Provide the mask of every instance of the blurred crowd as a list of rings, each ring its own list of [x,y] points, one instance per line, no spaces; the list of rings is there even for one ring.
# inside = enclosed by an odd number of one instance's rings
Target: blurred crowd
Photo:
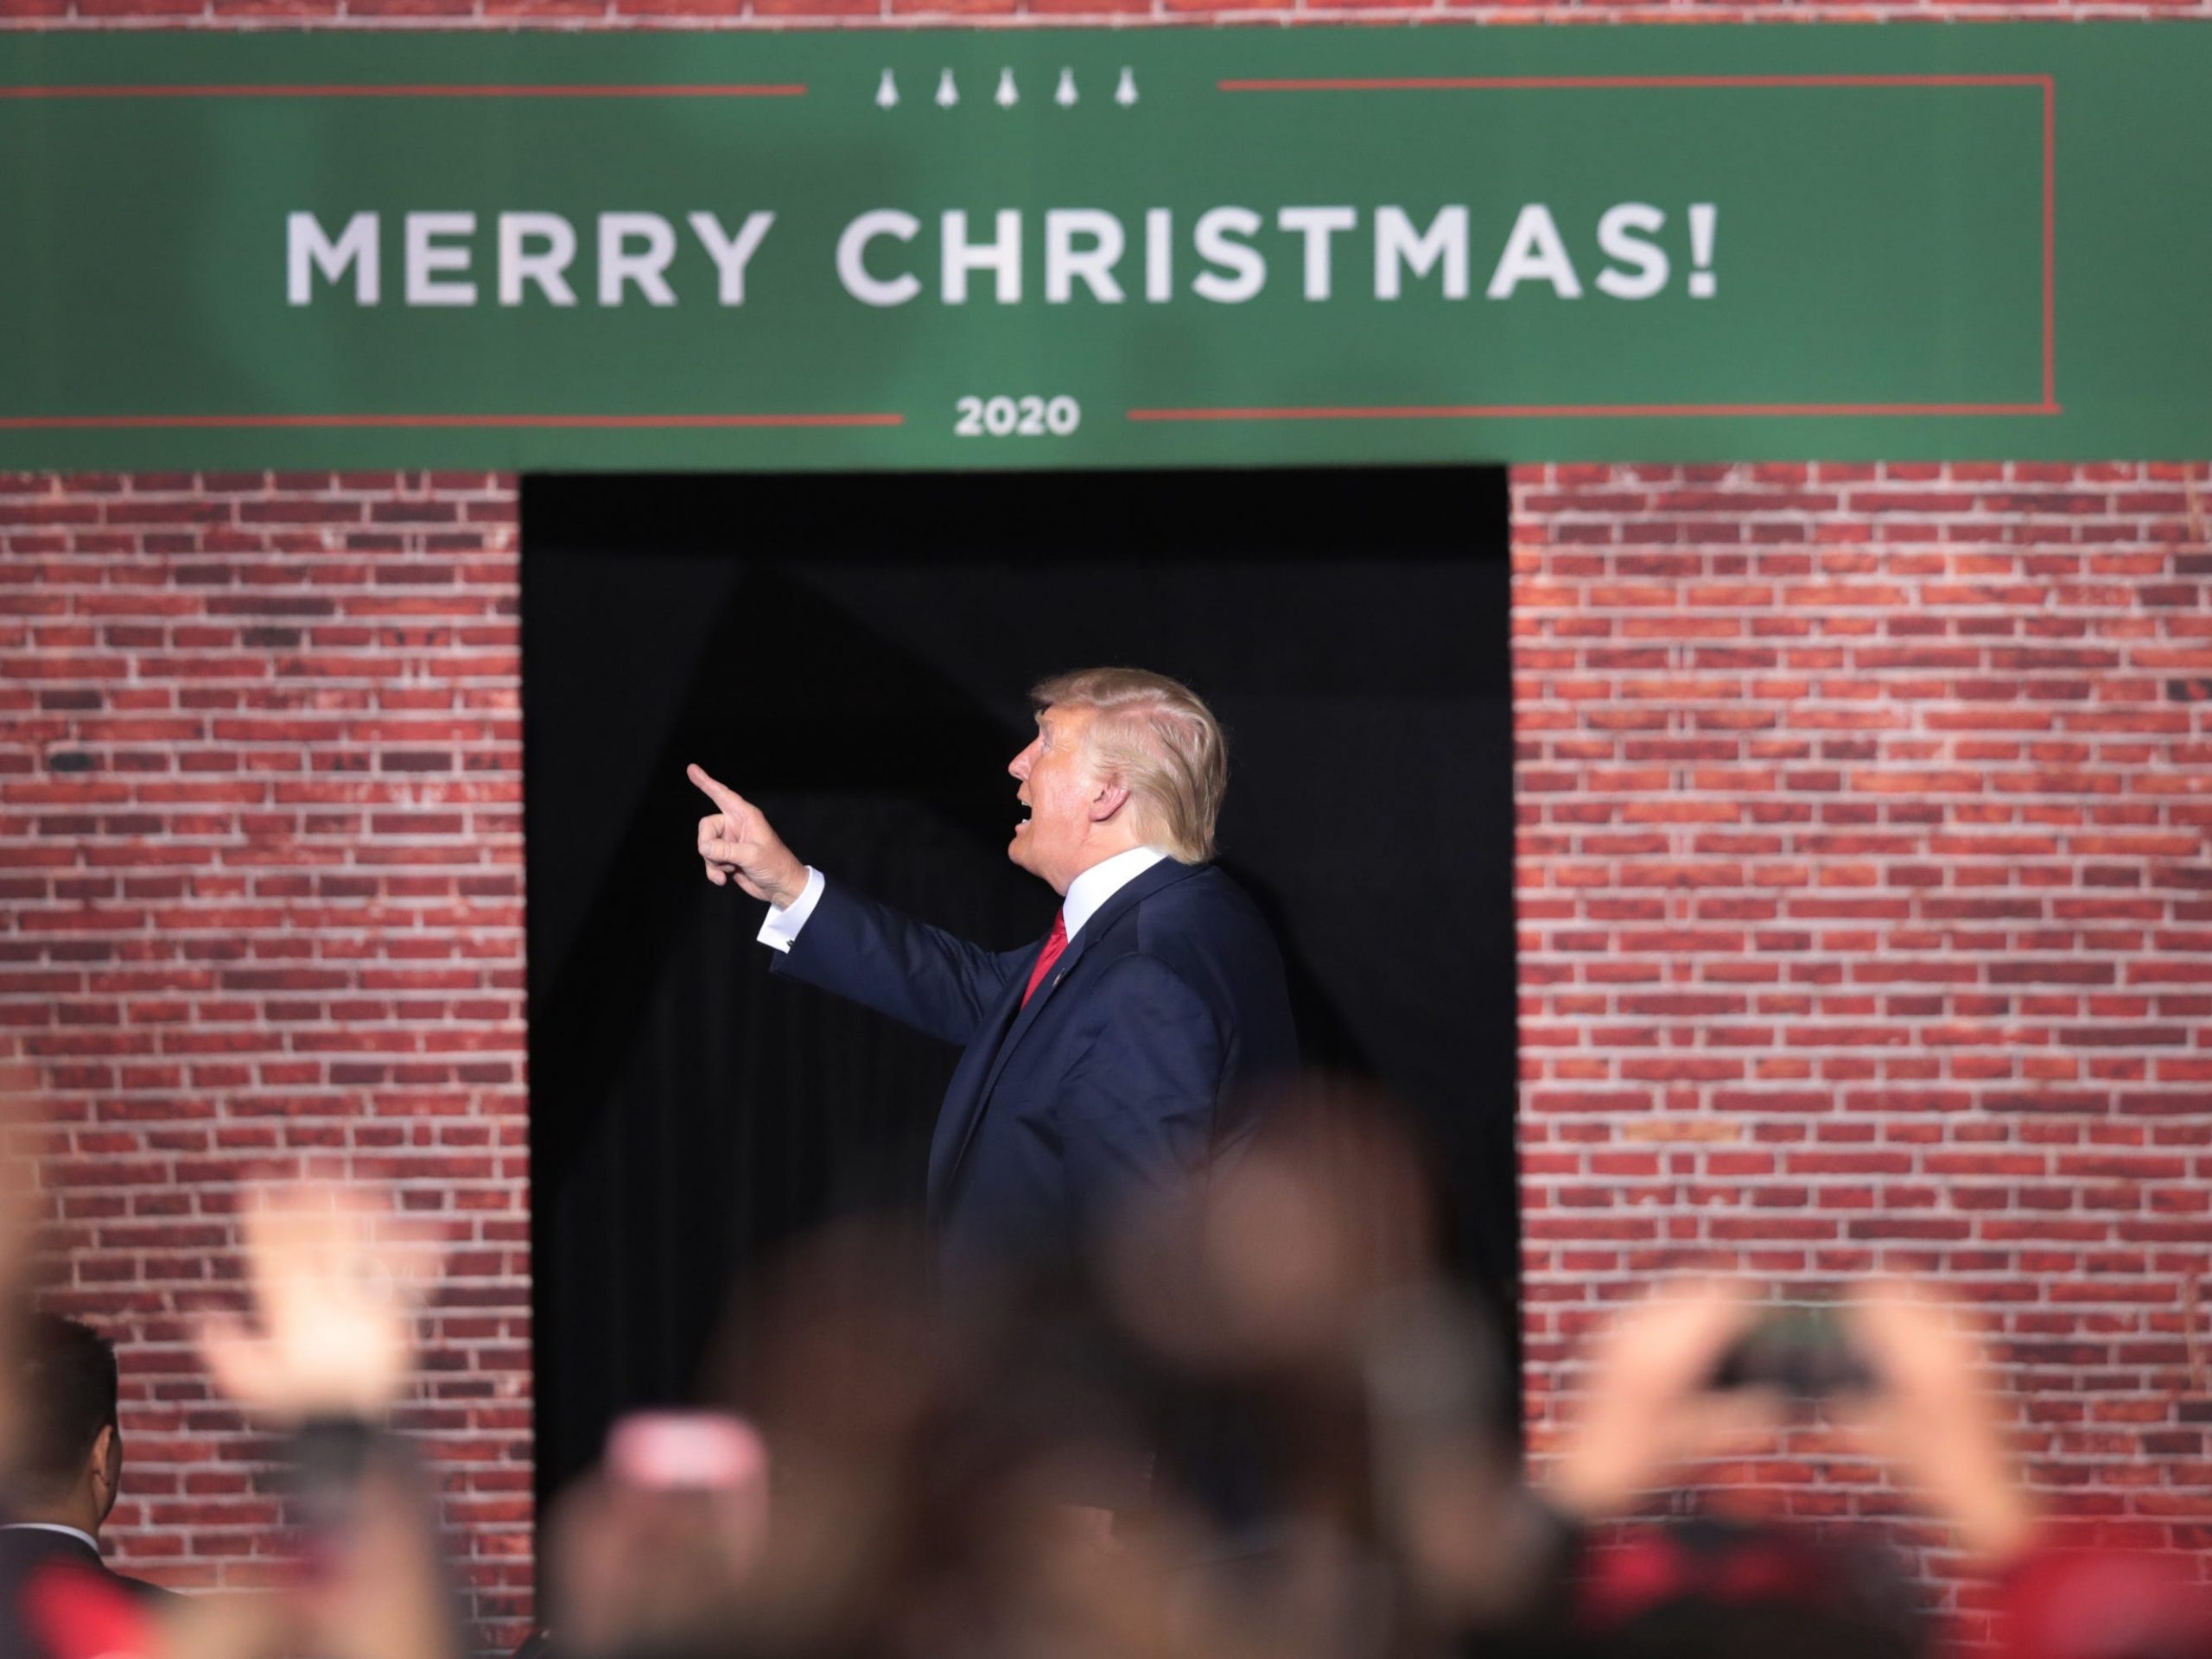
[[[536,1654],[563,1659],[1919,1659],[1948,1640],[1920,1586],[1873,1537],[1824,1534],[1694,1499],[1698,1465],[1806,1436],[1872,1464],[1972,1558],[1994,1616],[1986,1640],[2009,1659],[2212,1659],[2212,1617],[2190,1562],[2061,1547],[2015,1472],[1968,1313],[1905,1284],[1860,1283],[1823,1300],[1738,1281],[1668,1282],[1592,1337],[1559,1392],[1574,1403],[1532,1473],[1523,1464],[1499,1338],[1439,1267],[1440,1220],[1414,1142],[1377,1102],[1325,1089],[1279,1105],[1236,1162],[1121,1217],[1088,1259],[1025,1274],[955,1322],[932,1292],[926,1243],[897,1223],[847,1224],[805,1243],[775,1269],[764,1308],[708,1368],[700,1409],[636,1415],[614,1426],[603,1461],[543,1517]],[[105,1568],[97,1535],[128,1465],[116,1418],[113,1351],[86,1327],[30,1310],[27,1192],[0,1191],[0,1273],[20,1310],[0,1332],[0,1659],[462,1658],[466,1645],[425,1485],[385,1414],[408,1388],[422,1260],[382,1237],[380,1194],[313,1189],[263,1192],[240,1218],[245,1313],[207,1321],[200,1344],[214,1383],[271,1433],[287,1473],[288,1580],[253,1595],[163,1596]]]

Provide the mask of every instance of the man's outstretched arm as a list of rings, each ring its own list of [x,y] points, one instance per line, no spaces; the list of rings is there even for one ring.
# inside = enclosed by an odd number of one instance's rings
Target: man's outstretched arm
[[[773,906],[760,938],[780,953],[775,969],[849,998],[954,1043],[969,1041],[1012,976],[1025,968],[1032,951],[995,952],[874,903],[843,887],[832,887],[785,847],[759,809],[694,764],[687,774],[720,810],[700,820],[697,845],[709,879],[718,886],[731,883]]]

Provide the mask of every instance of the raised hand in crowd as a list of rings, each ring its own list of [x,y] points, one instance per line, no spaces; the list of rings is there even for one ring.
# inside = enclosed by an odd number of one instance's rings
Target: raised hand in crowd
[[[435,1264],[421,1249],[397,1249],[378,1237],[378,1220],[391,1214],[363,1193],[325,1185],[276,1189],[242,1217],[242,1248],[255,1320],[219,1314],[202,1325],[202,1357],[221,1389],[251,1414],[292,1433],[292,1494],[305,1535],[307,1574],[294,1590],[271,1601],[260,1633],[334,1659],[460,1659],[461,1641],[428,1499],[409,1461],[380,1427],[412,1370],[415,1313]],[[236,1628],[194,1649],[211,1659],[242,1635]]]
[[[211,1314],[202,1322],[199,1346],[211,1374],[227,1398],[277,1424],[292,1427],[315,1419],[379,1420],[398,1396],[412,1363],[414,1318],[432,1265],[420,1249],[399,1249],[378,1240],[375,1227],[381,1211],[358,1191],[302,1186],[276,1189],[240,1217],[245,1264],[258,1331],[236,1313]]]
[[[620,1421],[610,1434],[604,1462],[564,1494],[545,1532],[548,1620],[564,1656],[676,1650],[702,1644],[745,1597],[766,1543],[768,1518],[768,1454],[751,1426],[726,1414],[638,1413]]]
[[[1777,1432],[1783,1421],[1783,1400],[1768,1388],[1716,1389],[1713,1385],[1726,1356],[1755,1325],[1762,1313],[1758,1287],[1738,1281],[1713,1280],[1669,1287],[1642,1305],[1624,1313],[1595,1345],[1573,1418],[1548,1471],[1543,1489],[1548,1499],[1580,1520],[1596,1521],[1625,1514],[1643,1495],[1663,1489],[1679,1472],[1700,1461],[1758,1445]]]
[[[2005,1441],[2001,1416],[1980,1344],[1964,1326],[1965,1311],[1928,1290],[1893,1281],[1865,1287],[1850,1307],[1849,1330],[1874,1377],[1875,1386],[1837,1402],[1839,1423],[1917,1494],[1929,1510],[1956,1529],[1962,1546],[1988,1563],[2002,1563],[2027,1547],[2036,1529],[2036,1510]]]

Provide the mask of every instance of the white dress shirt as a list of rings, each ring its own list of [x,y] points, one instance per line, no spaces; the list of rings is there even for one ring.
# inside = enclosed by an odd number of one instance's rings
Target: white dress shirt
[[[1158,849],[1142,845],[1111,856],[1077,875],[1065,893],[1061,912],[1068,938],[1071,942],[1084,924],[1121,888],[1168,855]],[[760,943],[786,953],[818,903],[827,880],[818,870],[809,865],[806,886],[788,907],[770,907],[757,936]]]
[[[1065,896],[1061,912],[1068,940],[1072,941],[1085,923],[1119,890],[1167,856],[1165,853],[1147,846],[1140,846],[1109,857],[1074,877]]]

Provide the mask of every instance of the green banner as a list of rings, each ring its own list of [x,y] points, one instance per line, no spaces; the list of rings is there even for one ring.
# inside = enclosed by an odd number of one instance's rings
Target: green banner
[[[2212,454],[2212,30],[2177,24],[1492,30],[1459,29],[598,35],[29,35],[0,39],[0,466],[18,467],[978,467],[1609,459],[2180,457]]]

